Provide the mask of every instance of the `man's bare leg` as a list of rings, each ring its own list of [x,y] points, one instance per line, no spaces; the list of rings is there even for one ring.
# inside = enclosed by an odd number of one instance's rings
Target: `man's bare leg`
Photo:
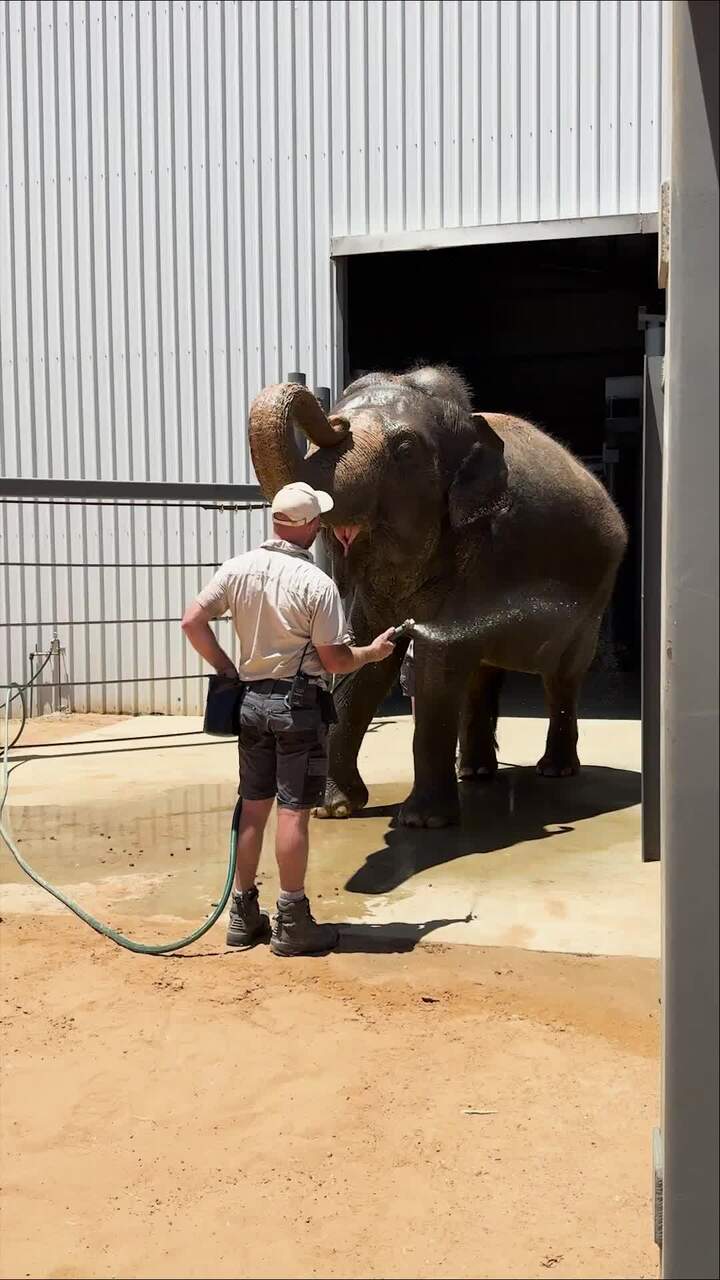
[[[293,809],[278,805],[277,817],[276,850],[281,893],[304,894],[309,847],[309,836],[308,832],[310,809]]]
[[[245,949],[266,938],[270,931],[269,917],[259,911],[258,892],[255,884],[265,828],[275,798],[263,800],[244,800],[238,830],[236,869],[226,939],[228,946],[240,949]]]
[[[336,926],[316,923],[311,914],[305,891],[305,878],[308,859],[310,809],[297,810],[278,806],[276,853],[280,882],[280,892],[278,900],[278,912],[274,925],[270,948],[274,954],[287,957],[325,952],[337,946],[339,932]]]
[[[236,893],[248,892],[254,888],[261,853],[264,832],[274,801],[272,798],[264,800],[243,800],[240,822],[238,831],[237,860],[234,889]]]

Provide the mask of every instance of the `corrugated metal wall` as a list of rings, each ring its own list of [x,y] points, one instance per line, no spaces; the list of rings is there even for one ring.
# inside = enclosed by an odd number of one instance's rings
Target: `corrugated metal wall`
[[[659,201],[661,0],[387,0],[261,0],[158,3],[3,0],[0,17],[0,471],[9,475],[250,481],[245,425],[247,404],[259,388],[293,369],[305,370],[309,383],[336,386],[342,359],[330,236],[655,210]],[[85,506],[1,505],[0,672],[22,677],[31,647],[46,647],[56,623],[72,679],[99,682],[75,689],[75,706],[109,709],[196,709],[201,686],[193,679],[120,685],[118,679],[196,672],[175,624],[124,620],[176,617],[214,562],[258,539],[263,516]]]
[[[658,0],[445,0],[441,3],[356,3],[332,5],[333,235],[340,235],[657,211],[661,124],[662,6]]]

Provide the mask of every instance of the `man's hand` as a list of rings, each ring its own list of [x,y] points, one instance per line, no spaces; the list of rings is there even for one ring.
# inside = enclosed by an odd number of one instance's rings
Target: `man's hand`
[[[373,662],[381,662],[388,658],[395,651],[395,644],[392,638],[394,634],[395,628],[390,628],[375,639],[368,647],[369,652],[373,655],[369,660]]]
[[[353,673],[368,663],[376,663],[386,660],[395,651],[395,646],[391,639],[394,633],[394,628],[390,628],[377,637],[370,645],[357,647],[347,644],[315,647],[324,670],[330,674],[336,675]]]
[[[232,664],[225,666],[221,669],[217,669],[217,674],[222,677],[226,678],[230,680],[239,681],[239,673],[234,665]]]
[[[238,673],[232,661],[219,644],[209,624],[213,617],[195,601],[186,610],[181,623],[182,629],[191,645],[218,674],[233,679],[239,679]]]

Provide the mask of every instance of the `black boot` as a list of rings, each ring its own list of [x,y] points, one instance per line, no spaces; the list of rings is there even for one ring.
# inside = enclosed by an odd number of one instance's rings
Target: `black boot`
[[[250,890],[232,894],[228,929],[226,939],[227,946],[243,949],[249,948],[259,941],[268,938],[270,931],[270,923],[268,915],[259,911],[257,886]]]
[[[288,957],[324,953],[334,949],[339,939],[339,929],[333,924],[318,924],[312,916],[307,896],[300,900],[282,905],[278,903],[277,915],[274,920],[270,947],[273,954]]]

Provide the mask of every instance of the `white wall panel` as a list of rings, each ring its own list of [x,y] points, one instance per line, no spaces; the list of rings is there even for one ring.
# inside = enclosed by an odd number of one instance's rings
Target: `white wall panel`
[[[146,0],[1,0],[0,9],[0,466],[6,475],[251,481],[246,429],[247,403],[262,386],[300,368],[311,384],[335,387],[341,362],[331,238],[657,210],[660,159],[663,18],[659,0]],[[258,514],[86,506],[0,505],[0,621],[24,624],[0,629],[0,683],[25,674],[29,649],[47,646],[56,623],[73,679],[99,682],[76,689],[75,706],[135,710],[197,707],[201,686],[176,624],[123,620],[176,617],[215,562],[256,540],[264,522]],[[120,685],[117,680],[150,675],[185,675],[184,680]]]

